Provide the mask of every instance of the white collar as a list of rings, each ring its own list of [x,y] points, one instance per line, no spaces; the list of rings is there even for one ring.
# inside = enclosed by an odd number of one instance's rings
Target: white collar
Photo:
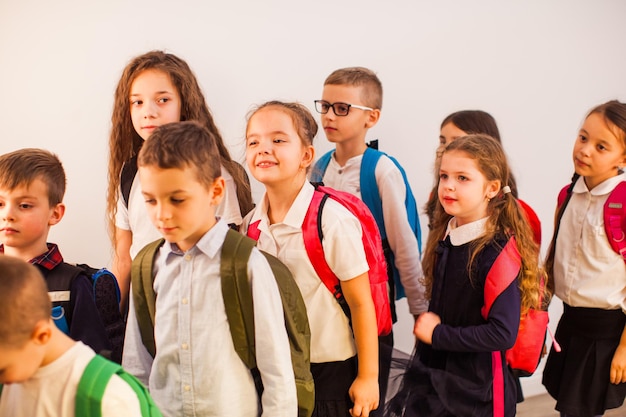
[[[471,241],[476,239],[484,234],[486,229],[485,226],[489,217],[483,218],[461,226],[456,226],[456,218],[453,217],[448,224],[445,236],[449,236],[453,246],[460,246]]]
[[[621,182],[626,180],[626,174],[622,174],[611,177],[599,184],[591,190],[589,190],[582,176],[576,182],[572,191],[575,193],[582,193],[589,192],[590,194],[595,196],[608,194]]]

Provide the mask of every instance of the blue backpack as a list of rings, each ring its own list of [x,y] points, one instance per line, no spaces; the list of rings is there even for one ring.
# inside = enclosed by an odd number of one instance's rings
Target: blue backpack
[[[416,202],[407,178],[405,171],[396,159],[369,146],[363,155],[360,173],[360,188],[362,199],[371,211],[377,223],[383,242],[387,263],[393,274],[395,288],[396,300],[405,297],[405,292],[400,280],[399,272],[395,266],[394,255],[389,247],[383,216],[382,203],[375,176],[376,166],[381,156],[385,155],[395,164],[402,174],[406,190],[405,206],[411,230],[416,237],[420,254],[422,249],[421,230]],[[310,180],[314,183],[321,182],[328,166],[334,149],[319,157],[312,171]]]

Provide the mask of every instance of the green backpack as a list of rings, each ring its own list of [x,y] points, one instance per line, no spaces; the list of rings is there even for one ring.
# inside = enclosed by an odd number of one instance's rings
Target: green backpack
[[[220,269],[222,292],[231,334],[236,352],[244,363],[251,371],[256,372],[256,364],[253,301],[247,271],[248,260],[256,242],[249,238],[233,230],[228,230],[222,249]],[[305,305],[300,292],[288,268],[280,260],[262,251],[272,270],[280,292],[284,313],[284,323],[289,339],[292,363],[296,385],[299,417],[311,417],[314,406],[314,384],[310,369],[310,330]],[[142,340],[149,353],[154,357],[156,352],[154,336],[155,296],[153,285],[153,263],[155,255],[165,241],[161,239],[146,245],[138,254],[133,261],[131,272],[133,302]]]
[[[129,385],[136,394],[139,402],[142,417],[162,417],[161,413],[143,384],[133,376],[125,371],[119,364],[110,361],[97,354],[87,365],[79,382],[75,400],[75,415],[82,417],[102,417],[102,399],[106,388],[113,375],[117,375]],[[2,385],[0,385],[0,395],[2,391]]]

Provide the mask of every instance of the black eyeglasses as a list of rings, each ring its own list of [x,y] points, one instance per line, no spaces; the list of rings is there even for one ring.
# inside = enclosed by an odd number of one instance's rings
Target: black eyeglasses
[[[324,100],[315,100],[315,105],[316,111],[322,114],[327,114],[331,107],[335,115],[338,116],[347,116],[349,113],[351,107],[363,110],[375,110],[371,108],[363,106],[345,103],[339,102],[334,103],[330,103]]]

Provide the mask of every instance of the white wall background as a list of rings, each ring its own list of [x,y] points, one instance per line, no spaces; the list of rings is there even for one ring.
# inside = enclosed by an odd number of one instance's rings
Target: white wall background
[[[543,222],[544,252],[552,231],[552,219],[557,191],[569,180],[572,171],[571,148],[580,123],[591,106],[616,98],[626,102],[626,57],[624,53],[626,4],[623,0],[538,0],[518,1],[476,0],[318,1],[216,1],[114,0],[95,2],[73,1],[0,0],[0,154],[23,147],[42,147],[56,152],[64,163],[68,178],[66,218],[52,230],[51,240],[59,243],[67,260],[106,266],[110,262],[111,249],[105,229],[105,205],[107,146],[114,89],[123,68],[132,57],[152,49],[164,49],[185,59],[196,73],[218,125],[235,158],[242,159],[245,115],[252,105],[271,99],[298,100],[312,108],[313,100],[320,97],[324,78],[335,68],[358,65],[373,68],[382,80],[385,94],[381,122],[371,131],[370,138],[381,138],[380,148],[396,156],[405,167],[419,204],[425,203],[432,183],[432,165],[440,121],[451,112],[463,109],[481,109],[490,112],[497,120],[523,199],[533,206]],[[412,349],[411,318],[406,313],[395,327],[397,346],[408,351]],[[541,392],[540,373],[524,381],[526,395]],[[316,141],[320,153],[330,148],[322,134]],[[554,311],[551,325],[555,326],[559,312]],[[261,194],[257,183],[254,196]]]

